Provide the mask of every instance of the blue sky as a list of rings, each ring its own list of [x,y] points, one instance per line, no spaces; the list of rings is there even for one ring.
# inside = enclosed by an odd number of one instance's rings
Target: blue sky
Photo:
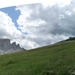
[[[15,10],[16,6],[12,6],[12,7],[0,8],[0,11],[4,12],[8,14],[8,16],[10,16],[12,20],[15,24],[16,27],[18,27],[17,20],[20,14],[20,11],[19,10]]]

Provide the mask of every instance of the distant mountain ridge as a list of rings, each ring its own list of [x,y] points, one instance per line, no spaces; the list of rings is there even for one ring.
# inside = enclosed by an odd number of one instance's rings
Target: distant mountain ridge
[[[63,42],[63,43],[56,45],[58,44],[55,44],[39,48],[35,49],[32,49],[32,52],[31,50],[29,51],[18,52],[17,54],[17,52],[12,54],[4,55],[0,56],[0,75],[75,75],[75,41],[72,42],[66,41],[68,43]]]
[[[66,39],[55,43],[56,44],[64,43],[71,42],[75,42],[75,37],[70,37]]]
[[[20,47],[18,43],[16,46],[16,42],[10,43],[10,39],[6,39],[2,38],[1,40],[0,38],[0,54],[5,54],[9,53],[18,52],[22,50],[24,49]]]
[[[75,37],[70,37],[66,40],[64,41],[74,41],[75,39]]]

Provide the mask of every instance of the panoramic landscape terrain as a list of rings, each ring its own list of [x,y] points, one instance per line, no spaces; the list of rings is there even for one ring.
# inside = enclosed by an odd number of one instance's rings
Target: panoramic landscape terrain
[[[75,39],[74,37],[72,41],[72,38],[69,38],[67,42],[64,39],[64,42],[57,43],[52,45],[42,47],[30,50],[18,52],[10,54],[1,55],[0,58],[0,75],[75,75]]]
[[[0,8],[0,75],[75,75],[75,0],[55,0],[55,2],[50,0],[50,2],[37,3],[21,5],[9,7],[4,8]]]

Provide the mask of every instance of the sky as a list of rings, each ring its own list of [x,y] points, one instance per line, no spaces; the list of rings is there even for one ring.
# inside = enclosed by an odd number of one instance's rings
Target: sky
[[[10,6],[10,4],[4,6],[0,6],[0,38],[9,38],[11,41],[11,43],[15,41],[16,41],[16,45],[17,44],[19,43],[21,47],[27,49],[27,50],[35,48],[44,46],[53,44],[57,42],[68,38],[72,36],[75,36],[75,20],[74,22],[75,18],[75,0],[59,0],[53,1],[55,0],[49,1],[51,0],[47,1],[47,0],[42,2],[42,0],[39,0],[40,2],[35,3],[35,0],[34,2],[29,4],[27,3],[24,4],[24,1],[22,5],[22,0],[21,1],[20,3],[20,1],[16,4],[15,2],[13,5],[13,2]],[[17,2],[17,1],[18,0],[14,1]]]
[[[69,3],[71,0],[1,0],[0,4],[0,8],[8,7],[12,6],[16,6],[26,4],[39,3],[43,3],[45,6],[49,4],[53,5],[53,4],[58,2],[59,3],[62,5],[63,3],[64,5]]]

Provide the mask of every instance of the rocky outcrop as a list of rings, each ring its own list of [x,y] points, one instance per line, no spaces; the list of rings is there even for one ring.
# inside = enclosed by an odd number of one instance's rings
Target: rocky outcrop
[[[4,54],[9,53],[18,52],[24,49],[20,47],[18,43],[16,46],[16,42],[11,43],[13,44],[10,43],[10,39],[0,39],[0,54]]]

